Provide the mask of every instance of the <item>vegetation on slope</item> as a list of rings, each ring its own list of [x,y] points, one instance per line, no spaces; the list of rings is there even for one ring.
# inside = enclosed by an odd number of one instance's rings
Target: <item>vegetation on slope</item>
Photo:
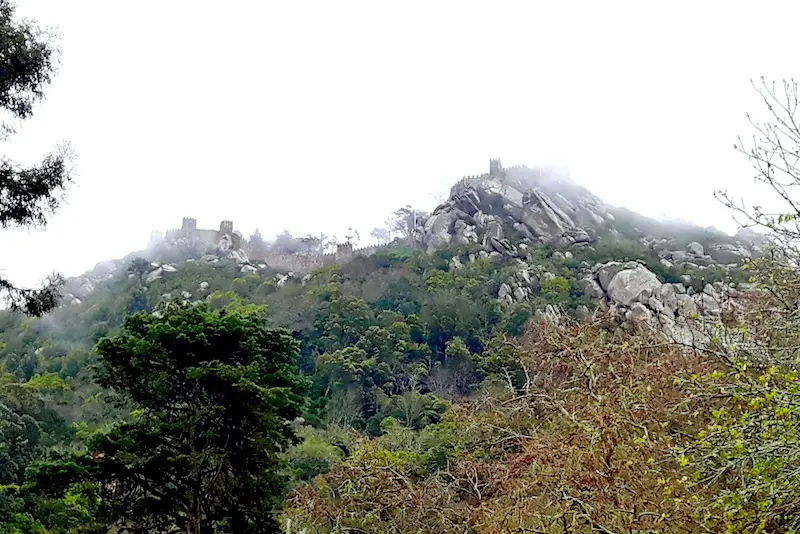
[[[749,265],[760,291],[738,312],[719,316],[710,345],[687,352],[648,331],[624,332],[605,322],[542,321],[536,313],[554,305],[569,313],[586,303],[577,279],[580,267],[610,260],[641,260],[666,283],[692,273],[699,292],[708,281],[742,281],[741,274],[720,268],[688,273],[666,265],[637,239],[652,223],[619,210],[621,232],[610,227],[597,246],[570,249],[571,258],[549,245],[533,251],[536,267],[551,275],[534,282],[529,302],[506,305],[497,300],[499,288],[520,268],[509,258],[478,259],[451,271],[450,258],[477,251],[464,245],[429,255],[406,249],[386,249],[374,256],[316,270],[306,282],[280,281],[267,272],[244,274],[232,263],[183,262],[176,271],[150,284],[145,282],[146,261],[136,260],[95,289],[87,299],[38,318],[57,304],[53,284],[41,292],[25,292],[0,279],[15,308],[35,317],[0,312],[0,533],[135,532],[275,532],[282,528],[310,533],[359,532],[797,532],[800,527],[799,454],[797,304],[800,297],[795,252],[797,210],[774,217],[754,208],[750,218],[782,238],[781,264],[764,261]],[[7,164],[0,190],[0,225],[42,223],[70,178],[60,155],[34,170]],[[25,119],[51,76],[50,49],[29,26],[12,23],[9,3],[0,1],[0,20],[6,40],[16,41],[30,71],[14,73],[0,104]],[[788,104],[772,107],[777,123],[761,129],[766,145],[749,152],[764,181],[789,201],[776,171],[800,183],[795,167],[774,167],[770,162],[777,153],[789,162],[797,142],[797,86],[786,86]],[[693,230],[677,242],[708,241],[714,232]]]
[[[304,441],[283,451],[282,477],[290,481],[292,493],[285,514],[296,523],[327,531],[348,527],[375,531],[382,522],[389,533],[431,528],[457,530],[466,523],[488,532],[501,527],[497,515],[536,481],[530,464],[514,464],[537,447],[553,455],[548,477],[569,465],[563,490],[581,500],[592,501],[592,486],[577,482],[603,460],[624,466],[621,484],[648,484],[621,501],[622,488],[612,500],[621,508],[657,493],[660,487],[642,474],[657,471],[648,464],[626,464],[630,458],[644,461],[645,447],[656,447],[653,461],[675,463],[668,450],[678,442],[660,424],[680,425],[666,413],[680,397],[672,381],[679,374],[707,370],[706,360],[686,356],[649,338],[629,338],[602,325],[546,327],[532,319],[535,311],[554,304],[568,311],[585,302],[575,279],[581,263],[610,258],[650,258],[653,252],[635,244],[606,242],[606,246],[575,250],[572,259],[553,254],[555,249],[536,250],[537,263],[560,283],[542,284],[527,304],[502,305],[496,297],[499,287],[518,267],[511,261],[481,259],[451,272],[447,265],[457,248],[431,256],[399,248],[316,271],[304,284],[292,279],[280,285],[270,273],[243,274],[231,263],[185,262],[172,274],[147,285],[135,272],[119,272],[81,303],[63,307],[42,320],[5,313],[0,358],[7,370],[6,388],[37,400],[6,404],[14,418],[29,417],[34,439],[6,455],[14,473],[3,477],[6,496],[15,495],[16,515],[30,522],[27,533],[39,525],[53,532],[68,532],[78,524],[103,526],[111,516],[85,488],[92,479],[81,479],[59,499],[40,497],[36,475],[43,466],[54,470],[53,459],[80,458],[99,450],[100,436],[114,436],[120,421],[130,421],[139,408],[115,402],[117,394],[94,368],[108,364],[104,349],[121,331],[124,321],[152,321],[190,293],[211,310],[260,318],[268,328],[286,328],[299,347],[299,369],[312,383],[295,431]],[[597,517],[571,508],[538,509],[547,492],[527,501],[514,524],[534,524],[539,513],[577,524],[590,520],[605,523],[610,510]],[[392,496],[408,498],[408,490],[447,512],[444,520],[417,500],[409,500],[391,520],[384,514],[395,505],[382,500]],[[662,499],[643,509],[643,517],[679,508],[673,501]],[[403,491],[374,484],[395,470],[400,476],[380,483],[402,483]],[[62,511],[42,518],[43,502]],[[631,382],[625,407],[615,397]],[[614,458],[597,459],[613,447],[608,440],[618,443]],[[19,413],[22,406],[41,406],[39,413]],[[593,378],[588,391],[573,388],[584,384],[588,372]],[[633,400],[649,387],[659,394]],[[653,443],[635,441],[645,429]],[[596,491],[611,491],[596,480]],[[575,450],[587,454],[577,461]]]

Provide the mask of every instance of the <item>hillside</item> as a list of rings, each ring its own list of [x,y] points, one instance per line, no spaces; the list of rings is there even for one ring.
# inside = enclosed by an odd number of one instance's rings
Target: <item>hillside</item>
[[[351,243],[326,244],[322,238],[297,239],[284,235],[270,243],[242,236],[226,221],[216,230],[199,230],[194,219],[185,219],[182,228],[154,236],[147,249],[100,265],[67,283],[63,305],[41,320],[0,312],[0,385],[34,391],[39,400],[25,413],[33,422],[17,449],[0,449],[0,475],[4,484],[24,481],[26,464],[18,458],[38,458],[48,449],[84,451],[89,436],[128,416],[124,407],[110,402],[115,394],[93,383],[94,344],[117,333],[128,315],[140,312],[160,318],[169,304],[204,304],[210,309],[259,314],[269,327],[287,329],[300,346],[300,370],[312,383],[301,417],[293,423],[304,441],[285,452],[286,472],[294,489],[285,507],[287,517],[315,532],[464,532],[467,524],[477,532],[520,531],[547,517],[569,517],[584,529],[600,517],[613,517],[616,526],[658,528],[650,513],[687,513],[677,499],[662,500],[654,481],[667,472],[640,464],[639,459],[666,458],[679,441],[671,430],[692,431],[706,419],[689,420],[673,378],[714,370],[715,362],[681,350],[719,338],[722,317],[746,309],[750,286],[741,263],[762,253],[764,242],[755,235],[733,236],[684,224],[662,223],[610,206],[556,171],[523,167],[505,168],[492,160],[489,173],[456,182],[449,200],[427,215],[414,212],[409,231],[382,246],[359,249]],[[624,523],[617,514],[633,506],[636,521]],[[573,504],[553,503],[560,491]],[[577,509],[591,501],[598,513]]]

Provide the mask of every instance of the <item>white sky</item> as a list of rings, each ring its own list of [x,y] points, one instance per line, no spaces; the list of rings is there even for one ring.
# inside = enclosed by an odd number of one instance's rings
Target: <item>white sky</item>
[[[610,204],[625,206],[651,216],[665,214],[732,231],[729,214],[711,197],[714,190],[724,187],[753,199],[752,179],[746,159],[731,149],[737,135],[750,133],[743,113],[759,109],[748,79],[790,76],[797,63],[796,31],[800,2],[643,2],[363,1],[141,0],[134,2],[99,0],[20,0],[18,13],[61,30],[61,69],[36,114],[3,148],[5,154],[32,163],[61,140],[69,140],[78,156],[78,177],[65,205],[46,230],[0,232],[1,267],[14,281],[30,284],[54,268],[73,276],[108,258],[119,257],[146,244],[151,230],[178,227],[182,216],[195,216],[201,227],[215,227],[226,218],[248,237],[257,226],[266,238],[283,230],[344,235],[347,226],[357,226],[364,236],[392,210],[406,203],[432,208],[429,192],[447,187],[463,175],[487,171],[489,157],[501,157],[505,164],[566,163],[574,178]]]

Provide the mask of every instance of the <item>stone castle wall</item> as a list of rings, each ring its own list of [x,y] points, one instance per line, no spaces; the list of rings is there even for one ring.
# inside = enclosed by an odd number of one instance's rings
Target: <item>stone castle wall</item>
[[[263,262],[275,269],[297,272],[308,272],[327,265],[344,263],[356,256],[369,256],[376,253],[379,249],[393,245],[393,242],[380,245],[373,245],[356,248],[349,244],[341,244],[337,246],[336,252],[321,254],[287,253],[268,250],[259,258],[253,258],[253,263]],[[220,224],[220,230],[206,229],[198,229],[196,219],[184,217],[181,228],[167,230],[164,235],[164,239],[172,241],[181,238],[188,238],[203,242],[216,247],[224,234],[230,235],[233,242],[233,250],[238,250],[242,243],[242,239],[238,232],[233,232],[233,222],[224,220]]]
[[[465,176],[453,185],[450,191],[451,197],[461,192],[470,187],[479,187],[483,185],[488,181],[492,179],[505,180],[513,184],[520,185],[522,190],[526,188],[520,179],[520,171],[524,171],[523,175],[530,170],[524,165],[515,165],[508,167],[503,167],[499,160],[490,160],[490,172],[478,175]],[[514,175],[510,177],[509,172]]]
[[[357,256],[371,256],[381,249],[394,246],[393,242],[380,245],[373,245],[355,248],[340,245],[338,252],[322,254],[297,254],[268,251],[263,258],[264,263],[275,269],[297,272],[308,272],[324,266],[344,263]]]
[[[165,240],[175,240],[181,238],[186,238],[200,241],[210,246],[216,247],[219,243],[223,235],[230,235],[233,250],[238,250],[241,245],[241,237],[238,233],[233,231],[233,222],[227,220],[221,221],[219,230],[211,229],[197,229],[197,220],[193,218],[183,217],[181,228],[167,230],[164,236]]]
[[[323,256],[319,255],[314,255],[268,251],[263,258],[263,262],[274,269],[298,272],[308,272],[323,266]]]

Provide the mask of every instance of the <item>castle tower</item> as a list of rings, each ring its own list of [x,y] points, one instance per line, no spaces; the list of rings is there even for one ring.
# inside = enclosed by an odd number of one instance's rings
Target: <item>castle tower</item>
[[[233,234],[233,221],[223,220],[220,224],[220,230],[219,230],[221,234]]]
[[[163,233],[159,230],[152,230],[150,236],[149,243],[148,241],[147,249],[151,249],[158,245],[163,239]]]
[[[338,244],[337,243],[335,257],[337,261],[343,261],[348,259],[353,256],[354,248],[352,243],[348,242]]]
[[[501,162],[502,161],[498,158],[496,159],[490,159],[490,168],[489,172],[490,176],[495,178],[500,177],[504,174],[503,168]]]
[[[190,218],[184,217],[182,220],[182,225],[181,230],[184,235],[187,235],[197,230],[197,222],[195,218]]]

